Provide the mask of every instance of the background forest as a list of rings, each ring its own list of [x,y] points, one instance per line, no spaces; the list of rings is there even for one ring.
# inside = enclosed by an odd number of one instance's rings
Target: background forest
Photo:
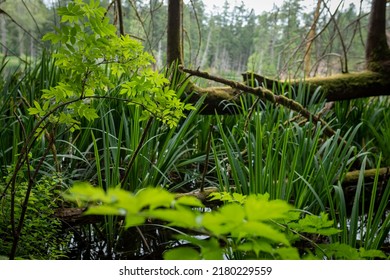
[[[389,259],[389,212],[390,120],[388,89],[388,71],[367,69],[367,45],[370,22],[370,1],[359,1],[361,6],[347,5],[342,1],[333,9],[328,1],[313,1],[312,10],[306,7],[308,1],[292,0],[259,15],[245,7],[245,1],[231,6],[228,1],[219,9],[207,10],[202,0],[184,1],[179,29],[184,68],[170,61],[169,54],[169,8],[180,1],[135,0],[85,1],[0,0],[1,68],[0,91],[0,258],[9,259],[333,259]],[[334,82],[336,89],[351,88],[350,84],[366,93],[365,98],[336,98],[326,95],[327,84],[309,83],[311,77],[349,77],[359,71],[352,82]],[[386,23],[389,27],[389,6],[386,1],[374,0],[386,6]],[[378,79],[372,88],[368,79]]]
[[[184,43],[186,64],[208,69],[212,72],[237,76],[247,70],[273,77],[302,76],[304,68],[303,60],[306,49],[305,39],[313,23],[315,11],[307,8],[307,1],[286,1],[281,7],[276,7],[270,12],[264,12],[260,15],[256,15],[253,10],[246,9],[244,0],[239,6],[232,6],[227,0],[221,9],[206,11],[202,1],[193,0],[184,4]],[[309,76],[320,75],[328,75],[346,70],[355,71],[364,69],[364,47],[367,34],[368,16],[367,4],[363,0],[362,6],[346,5],[342,1],[336,10],[330,8],[330,4],[324,4],[320,7],[318,20],[316,24],[316,39],[312,47]],[[44,46],[40,39],[53,28],[60,21],[55,9],[59,6],[64,6],[68,1],[54,1],[45,5],[44,1],[34,0],[1,1],[1,38],[2,54],[11,58],[10,64],[17,65],[41,55],[41,51]],[[167,4],[162,1],[130,1],[122,1],[122,6],[124,32],[142,40],[146,50],[155,57],[157,68],[166,65]],[[108,7],[111,1],[100,1],[104,7]],[[115,7],[111,7],[111,11],[113,15]]]

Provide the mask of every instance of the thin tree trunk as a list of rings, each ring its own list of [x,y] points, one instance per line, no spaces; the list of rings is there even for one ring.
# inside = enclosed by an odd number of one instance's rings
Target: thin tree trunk
[[[386,0],[372,0],[368,32],[366,48],[366,57],[367,69],[374,71],[383,71],[384,62],[390,60],[390,54],[389,47],[387,43],[386,30]]]
[[[22,57],[25,53],[24,43],[23,36],[23,30],[19,29],[18,30],[18,38],[19,52],[19,56]]]
[[[182,21],[182,12],[183,0],[168,0],[168,19],[167,52],[167,60],[168,66],[175,62],[179,64],[183,64],[182,43],[181,33]]]
[[[207,56],[209,49],[209,45],[211,40],[212,28],[210,28],[207,38],[205,49],[203,53],[202,58],[200,63],[200,67],[203,68],[205,66],[207,58]]]
[[[156,65],[157,69],[161,69],[163,65],[162,54],[162,44],[161,40],[159,40],[158,45],[158,50],[156,60]]]
[[[31,58],[35,57],[35,46],[34,41],[32,37],[30,37],[30,54]]]
[[[6,22],[4,16],[5,15],[0,15],[0,21],[1,37],[2,49],[2,53],[3,55],[6,54],[7,51],[6,46],[7,35]]]
[[[120,35],[124,35],[125,34],[124,31],[123,17],[122,8],[121,0],[116,0],[118,15],[119,23],[119,27]]]

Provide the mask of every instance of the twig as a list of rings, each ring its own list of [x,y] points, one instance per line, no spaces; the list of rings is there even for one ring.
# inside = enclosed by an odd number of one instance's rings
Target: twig
[[[338,22],[337,21],[335,18],[335,13],[331,13],[331,12],[325,1],[323,1],[324,6],[328,11],[334,23],[334,28],[335,26],[336,31],[340,38],[340,42],[342,47],[344,60],[344,68],[342,68],[343,73],[348,73],[348,61],[347,52],[344,40],[341,34],[341,33]],[[341,3],[342,2],[340,2],[339,7]]]
[[[142,18],[137,8],[136,3],[132,2],[134,1],[133,0],[129,1],[130,4],[135,13],[136,17],[141,25],[146,37],[146,41],[149,46],[149,51],[154,58],[155,56],[153,51],[153,47],[150,36],[150,31],[148,31],[146,27],[145,22]]]
[[[199,20],[197,11],[194,3],[193,0],[190,0],[191,5],[194,13],[195,20],[196,20],[198,35],[199,38],[198,47],[194,60],[196,63],[198,60],[198,58],[200,51],[202,43],[202,34],[200,25],[200,21]]]

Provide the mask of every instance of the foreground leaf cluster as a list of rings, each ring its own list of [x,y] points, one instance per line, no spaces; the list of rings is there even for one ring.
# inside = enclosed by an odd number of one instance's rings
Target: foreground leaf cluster
[[[299,259],[304,257],[293,243],[305,234],[314,234],[326,237],[341,232],[332,227],[333,223],[325,213],[318,216],[309,215],[303,216],[284,200],[270,200],[268,194],[247,196],[225,193],[215,193],[211,195],[213,200],[224,200],[225,204],[216,209],[204,211],[205,207],[197,198],[190,196],[182,196],[178,198],[173,194],[162,188],[145,188],[136,193],[131,193],[118,187],[108,189],[107,192],[88,183],[78,182],[69,191],[66,195],[66,199],[83,204],[88,203],[87,215],[116,215],[125,217],[125,228],[142,225],[151,221],[162,221],[164,226],[173,227],[182,233],[175,236],[180,245],[172,248],[168,248],[164,255],[165,259],[226,259],[233,253],[239,253],[242,258],[257,259]],[[305,252],[305,257],[321,258],[328,257],[326,249],[332,258],[342,258],[352,254],[357,258],[385,257],[374,251],[361,253],[347,245],[343,246],[322,247],[316,244],[318,251],[316,256]]]

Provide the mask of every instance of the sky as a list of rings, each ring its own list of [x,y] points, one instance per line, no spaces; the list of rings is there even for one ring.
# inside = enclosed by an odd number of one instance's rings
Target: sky
[[[260,14],[265,11],[271,11],[275,3],[276,6],[281,6],[285,0],[228,0],[230,6],[239,5],[242,1],[248,9],[254,9],[256,14]],[[222,7],[225,1],[226,0],[205,0],[203,1],[206,6],[207,10],[212,11]],[[311,10],[314,9],[317,0],[306,0],[302,2],[306,6]],[[344,0],[344,7],[348,7],[350,3],[354,3],[356,7],[359,7],[361,0]],[[332,9],[335,9],[341,0],[329,0],[330,5]],[[368,2],[368,0],[363,0],[364,4]],[[189,0],[184,1],[189,2]]]

